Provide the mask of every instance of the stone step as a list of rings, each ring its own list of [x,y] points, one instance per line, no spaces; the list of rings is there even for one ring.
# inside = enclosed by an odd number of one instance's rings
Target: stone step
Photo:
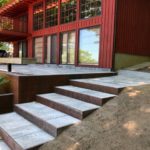
[[[5,115],[0,115],[0,135],[9,146],[12,150],[26,150],[34,148],[39,146],[54,139],[54,137],[50,135],[33,124],[18,114],[14,112],[15,113],[3,114]]]
[[[79,123],[77,122],[81,121],[73,117],[61,112],[51,108],[39,103],[35,102],[30,102],[32,103],[19,104],[15,106],[15,108],[16,112],[23,116],[25,118],[29,120],[47,132],[56,137],[63,129],[75,123]]]
[[[42,94],[37,96],[37,101],[41,103],[51,107],[68,114],[79,119],[83,119],[85,117],[93,111],[99,108],[99,106],[85,102],[81,101],[77,99],[72,98],[58,94],[54,93],[49,93],[47,94]]]
[[[2,140],[0,140],[0,150],[11,150],[6,143]]]
[[[126,87],[127,87],[126,85],[119,83],[111,82],[110,79],[111,81],[111,77],[108,77],[109,81],[107,81],[107,77],[103,78],[99,78],[85,79],[80,79],[70,80],[70,84],[74,86],[85,88],[87,88],[93,90],[104,92],[117,95],[118,94]]]
[[[68,85],[70,86],[57,86],[55,89],[56,92],[63,95],[72,97],[73,98],[74,98],[90,103],[98,105],[101,105],[108,101],[109,99],[115,97],[116,95],[106,93],[102,92],[100,92],[84,88],[82,88],[74,86]]]

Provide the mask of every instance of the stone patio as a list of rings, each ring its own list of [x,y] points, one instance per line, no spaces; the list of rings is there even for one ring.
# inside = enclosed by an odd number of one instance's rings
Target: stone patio
[[[76,67],[72,65],[56,65],[46,64],[42,65],[38,64],[34,64],[30,65],[12,65],[12,73],[15,73],[25,75],[58,75],[62,74],[60,75],[71,74],[83,74],[87,73],[85,74],[101,73],[105,73],[110,72],[110,69],[97,68],[81,67]],[[0,65],[0,71],[7,71],[7,65]]]
[[[83,79],[75,80],[75,81],[93,84],[101,85],[117,88],[124,88],[130,86],[136,86],[141,85],[150,84],[150,73],[141,72],[133,71],[123,70],[121,70],[119,71],[117,76],[105,77],[89,79]]]

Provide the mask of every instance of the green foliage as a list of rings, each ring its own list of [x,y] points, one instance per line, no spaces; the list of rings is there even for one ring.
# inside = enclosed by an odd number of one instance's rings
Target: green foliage
[[[0,77],[0,85],[2,85],[8,82],[9,81],[4,78],[4,77]]]
[[[10,84],[9,79],[8,81],[5,77],[1,77],[0,75],[0,94],[8,93],[10,88]]]
[[[97,62],[93,57],[92,59],[92,54],[85,50],[80,50],[80,61],[79,59],[80,63],[87,64],[87,63],[90,64],[97,64]]]
[[[10,0],[0,0],[0,7],[1,7]]]
[[[9,44],[4,42],[0,42],[0,50],[4,50],[8,51],[9,49]]]

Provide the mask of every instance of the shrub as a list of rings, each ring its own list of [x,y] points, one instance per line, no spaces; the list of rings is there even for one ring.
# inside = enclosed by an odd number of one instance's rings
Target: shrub
[[[10,81],[4,77],[1,77],[0,75],[0,94],[2,94],[9,93],[10,87]]]

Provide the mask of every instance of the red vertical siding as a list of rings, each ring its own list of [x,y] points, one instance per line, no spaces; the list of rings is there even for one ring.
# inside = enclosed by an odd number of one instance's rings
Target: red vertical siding
[[[28,30],[29,34],[31,34],[28,38],[28,57],[31,58],[33,57],[33,47],[32,46],[33,42],[32,39],[33,41],[32,37],[32,33],[31,35],[32,31],[33,19],[33,12],[31,4],[28,9],[28,15],[29,13],[28,18]]]
[[[112,66],[113,52],[114,36],[114,26],[115,10],[116,0],[103,0],[102,7],[103,11],[102,9],[102,18],[103,22],[102,25],[101,38],[101,42],[100,59],[100,67],[109,68],[113,67]]]
[[[139,55],[150,56],[150,0],[118,0],[117,13],[117,23],[116,42],[116,52],[123,53]]]
[[[100,54],[99,67],[108,68],[112,68],[113,51],[114,31],[114,22],[115,10],[115,6],[116,0],[102,0],[102,14],[103,15],[94,17],[87,19],[79,19],[79,13],[77,13],[77,19],[76,21],[65,24],[60,24],[60,10],[59,8],[58,11],[58,26],[56,26],[48,28],[44,28],[40,30],[36,31],[34,31],[32,30],[33,20],[33,13],[32,8],[33,4],[30,5],[29,10],[29,33],[31,33],[32,37],[32,38],[40,36],[45,36],[53,34],[57,34],[58,36],[58,50],[57,55],[58,57],[57,62],[59,65],[60,61],[60,56],[59,52],[60,48],[60,33],[68,31],[75,30],[76,32],[77,37],[76,40],[76,60],[75,64],[77,67],[78,63],[77,61],[78,59],[78,44],[79,30],[83,28],[87,28],[93,26],[100,26],[101,28],[101,33]],[[31,39],[29,37],[29,42],[28,47],[29,51],[29,55],[30,57],[34,56],[32,54],[33,48]],[[77,4],[77,8],[79,11],[80,7],[80,1],[78,1]],[[61,1],[59,0],[59,7],[60,9],[60,3]]]

